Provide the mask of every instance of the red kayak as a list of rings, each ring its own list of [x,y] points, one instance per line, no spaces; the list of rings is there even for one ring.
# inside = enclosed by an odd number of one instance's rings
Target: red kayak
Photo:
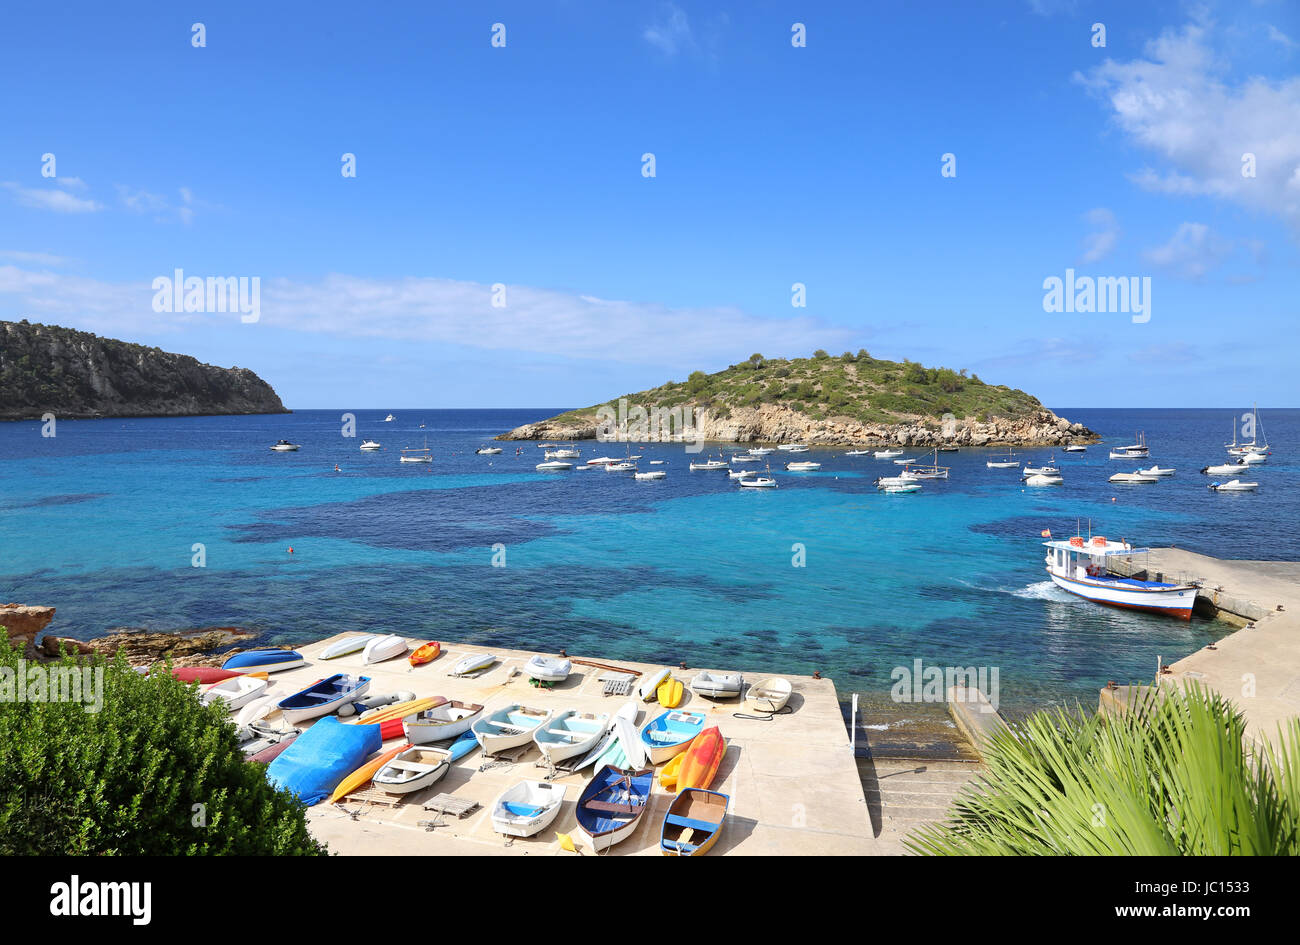
[[[255,762],[269,763],[273,760],[293,743],[297,735],[290,735],[273,745],[245,759],[246,761]]]
[[[239,672],[215,667],[177,667],[172,670],[174,676],[179,680],[186,683],[197,682],[201,684],[211,684],[223,681],[243,674]]]
[[[380,723],[381,740],[386,741],[392,739],[403,737],[404,733],[403,718],[395,718]]]

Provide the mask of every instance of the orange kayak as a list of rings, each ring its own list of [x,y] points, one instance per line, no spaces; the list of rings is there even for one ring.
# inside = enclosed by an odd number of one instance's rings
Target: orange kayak
[[[422,665],[433,661],[440,655],[441,649],[440,643],[436,642],[432,642],[423,645],[416,649],[408,658],[410,665],[415,666]]]
[[[708,789],[715,776],[726,751],[726,743],[717,726],[713,726],[697,735],[686,751],[677,776],[676,789],[678,793],[688,788]]]
[[[411,747],[410,743],[404,743],[385,752],[374,760],[367,762],[344,778],[335,789],[330,799],[332,804],[348,794],[365,786],[381,768],[399,753]]]

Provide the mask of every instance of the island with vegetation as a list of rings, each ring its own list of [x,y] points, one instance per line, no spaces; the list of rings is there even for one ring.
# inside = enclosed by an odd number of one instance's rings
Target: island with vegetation
[[[622,416],[638,408],[651,416],[673,417],[671,435],[689,439],[731,442],[801,442],[815,445],[990,446],[1057,446],[1097,442],[1096,432],[1056,415],[1036,398],[1020,390],[987,383],[967,371],[873,358],[864,350],[835,357],[820,349],[811,358],[764,358],[760,353],[716,373],[693,372],[688,378],[525,425],[498,436],[502,440],[655,439],[625,432]],[[614,424],[601,424],[612,412],[619,418]]]
[[[127,417],[289,413],[272,387],[251,370],[235,367],[223,368],[201,363],[195,358],[63,327],[21,322],[0,321],[0,420],[40,419],[47,413],[59,418]]]

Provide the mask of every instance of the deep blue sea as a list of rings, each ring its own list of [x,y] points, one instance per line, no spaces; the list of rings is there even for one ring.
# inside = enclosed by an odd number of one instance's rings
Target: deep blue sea
[[[1224,461],[1233,410],[1105,410],[1062,407],[1057,412],[1105,433],[1107,441],[1083,454],[1055,454],[1066,475],[1062,488],[1025,489],[1016,470],[988,470],[986,449],[939,455],[953,475],[915,495],[880,495],[872,479],[898,472],[891,462],[815,449],[819,473],[779,473],[776,491],[741,490],[722,473],[690,472],[682,445],[638,445],[645,460],[665,459],[666,480],[644,483],[599,470],[538,474],[541,450],[529,443],[490,458],[473,453],[493,435],[560,410],[395,410],[397,421],[382,423],[386,410],[357,411],[357,439],[342,437],[342,411],[305,411],[279,416],[60,421],[52,439],[34,422],[0,424],[0,600],[56,606],[51,632],[86,639],[118,626],[170,629],[233,624],[260,631],[269,642],[300,643],[344,631],[394,631],[410,636],[698,666],[831,675],[842,693],[882,694],[896,665],[997,666],[1003,706],[1081,701],[1090,706],[1107,680],[1149,679],[1157,662],[1183,656],[1226,632],[1218,621],[1182,622],[1099,607],[1057,591],[1043,575],[1040,531],[1071,535],[1080,518],[1098,533],[1144,545],[1175,545],[1222,557],[1300,560],[1300,410],[1260,410],[1274,456],[1251,477],[1262,484],[1257,494],[1215,494],[1198,468]],[[1139,464],[1106,459],[1109,445],[1129,442],[1144,430],[1154,461],[1179,469],[1175,478],[1152,486],[1113,486],[1106,476]],[[432,467],[398,463],[400,448],[425,444],[435,455]],[[587,442],[582,455],[621,453],[623,446]],[[267,448],[280,437],[302,444],[297,453],[273,453]],[[381,440],[383,452],[359,452],[362,436]],[[205,567],[193,566],[200,543]]]

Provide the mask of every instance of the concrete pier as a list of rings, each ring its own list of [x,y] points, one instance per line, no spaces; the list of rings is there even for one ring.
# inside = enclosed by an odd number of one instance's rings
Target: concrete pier
[[[680,708],[705,712],[727,740],[729,749],[712,788],[732,796],[725,832],[710,855],[872,855],[880,852],[832,680],[786,675],[793,685],[790,713],[764,721],[735,717],[747,711],[739,700],[715,702],[686,693]],[[493,832],[489,812],[495,798],[517,781],[546,779],[535,745],[518,760],[481,769],[487,760],[478,749],[458,762],[441,781],[395,806],[357,801],[317,804],[308,814],[312,832],[339,854],[490,855],[563,855],[555,833],[575,830],[574,805],[591,772],[558,777],[554,783],[568,785],[568,794],[558,820],[534,838],[510,840]],[[298,648],[308,662],[301,668],[273,675],[273,693],[289,695],[327,674],[342,672],[370,675],[372,694],[405,691],[483,704],[489,712],[512,703],[550,709],[612,713],[635,695],[606,697],[602,693],[603,670],[577,665],[568,680],[549,691],[531,687],[521,668],[535,653],[444,643],[443,655],[431,663],[412,669],[404,658],[364,667],[359,653],[324,662],[316,657],[336,637]],[[650,808],[631,837],[603,855],[658,854],[660,826],[672,797],[656,783]],[[423,802],[442,792],[479,803],[478,809],[462,819],[423,809]],[[459,679],[447,674],[464,654],[494,653],[499,660],[477,679]],[[663,667],[605,659],[597,654],[590,658],[645,672]],[[655,703],[640,703],[639,725],[663,710]],[[686,684],[697,670],[675,670],[675,676]],[[747,682],[760,682],[763,676],[746,674]]]
[[[1247,624],[1230,635],[1168,666],[1169,672],[1160,675],[1159,686],[1179,686],[1194,680],[1230,698],[1246,715],[1248,736],[1256,740],[1275,737],[1279,726],[1300,714],[1300,562],[1223,560],[1178,549],[1153,549],[1149,556],[1135,556],[1130,562],[1112,561],[1112,569],[1119,573],[1171,580],[1197,579],[1202,585],[1197,608],[1234,615]],[[1137,693],[1126,687],[1102,691],[1099,707],[1104,711],[1122,711]]]

